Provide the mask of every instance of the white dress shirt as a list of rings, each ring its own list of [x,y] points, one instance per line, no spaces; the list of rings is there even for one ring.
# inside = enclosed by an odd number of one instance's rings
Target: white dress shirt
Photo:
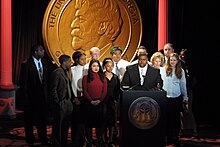
[[[75,66],[71,67],[72,75],[72,79],[71,83],[73,92],[76,97],[82,96],[83,95],[82,90],[82,80],[83,76],[85,73],[84,67],[80,65]]]
[[[144,81],[144,79],[146,75],[148,65],[147,63],[145,67],[142,67],[138,66],[139,70],[140,80],[141,85],[143,85]]]

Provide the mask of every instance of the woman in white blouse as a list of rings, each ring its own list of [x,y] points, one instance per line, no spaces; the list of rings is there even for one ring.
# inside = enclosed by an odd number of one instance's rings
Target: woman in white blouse
[[[71,137],[74,145],[79,146],[83,146],[85,142],[84,123],[84,100],[85,100],[83,96],[82,89],[82,78],[85,73],[86,75],[86,70],[84,70],[84,66],[86,63],[86,56],[84,53],[77,51],[73,53],[72,58],[74,62],[73,66],[71,68],[71,72],[72,76],[71,77],[71,84],[73,92],[75,96],[75,102],[76,106],[73,111],[72,117],[71,128]]]

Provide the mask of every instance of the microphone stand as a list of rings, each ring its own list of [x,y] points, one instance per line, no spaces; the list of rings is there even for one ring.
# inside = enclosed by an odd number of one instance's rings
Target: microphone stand
[[[126,90],[123,89],[123,87],[124,87],[126,86],[122,86],[120,89],[123,91],[127,91],[131,90],[140,84],[138,83],[132,86]],[[128,87],[129,87],[129,86],[128,85]]]

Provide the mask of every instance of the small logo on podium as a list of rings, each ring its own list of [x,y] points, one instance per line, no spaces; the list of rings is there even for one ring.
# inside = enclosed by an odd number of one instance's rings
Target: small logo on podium
[[[128,116],[131,123],[136,127],[140,129],[149,129],[153,127],[158,123],[160,116],[160,108],[158,103],[153,99],[149,97],[140,97],[133,101],[129,108],[128,112]]]

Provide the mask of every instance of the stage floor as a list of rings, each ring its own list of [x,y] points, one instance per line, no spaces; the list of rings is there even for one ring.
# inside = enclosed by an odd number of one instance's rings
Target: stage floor
[[[0,120],[0,147],[28,147],[25,141],[24,132],[24,123],[22,115],[16,115],[18,116],[14,119],[8,120]],[[219,129],[216,128],[211,126],[207,126],[203,125],[204,126],[198,126],[197,131],[198,131],[198,135],[197,137],[193,137],[190,131],[185,132],[185,134],[180,138],[181,146],[184,147],[220,147],[220,133]],[[69,147],[73,146],[71,141],[70,134],[72,132],[69,132],[69,136],[68,141]],[[51,130],[51,125],[48,125],[48,138],[50,138]],[[36,142],[35,146],[40,146],[40,143]],[[166,147],[172,147],[172,145],[168,146]],[[35,129],[35,134],[37,134],[36,130]],[[117,143],[115,147],[118,147]],[[95,139],[95,134],[94,136],[94,141]]]

